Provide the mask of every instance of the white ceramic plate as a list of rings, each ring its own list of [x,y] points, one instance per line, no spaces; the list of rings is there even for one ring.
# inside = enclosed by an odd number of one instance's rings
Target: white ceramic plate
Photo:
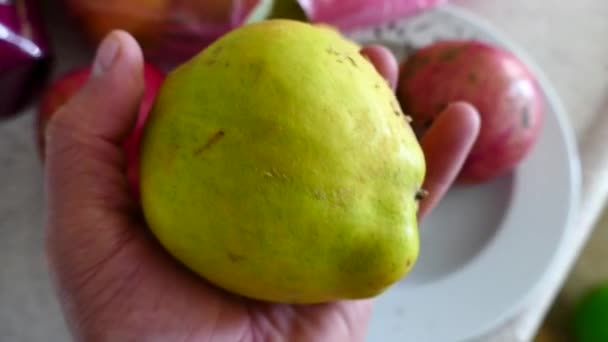
[[[413,49],[426,45],[438,39],[459,38],[473,38],[498,44],[512,51],[526,62],[538,77],[545,95],[547,107],[545,123],[540,139],[532,152],[513,174],[481,186],[453,188],[436,210],[421,224],[421,254],[418,262],[411,274],[380,297],[376,303],[369,333],[369,341],[447,342],[469,340],[487,332],[518,312],[544,277],[561,245],[563,236],[575,215],[579,199],[580,165],[574,142],[574,135],[558,98],[542,74],[520,51],[480,20],[452,6],[445,6],[421,15],[353,33],[351,37],[362,43],[380,43],[389,47],[401,58]]]

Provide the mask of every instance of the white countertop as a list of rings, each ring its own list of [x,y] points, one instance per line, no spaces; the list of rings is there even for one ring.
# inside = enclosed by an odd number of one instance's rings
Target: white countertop
[[[602,0],[559,1],[547,0],[453,0],[454,4],[464,7],[485,18],[527,51],[528,55],[542,68],[561,96],[580,141],[584,168],[596,161],[600,151],[592,148],[599,141],[605,141],[603,130],[587,133],[587,127],[600,127],[596,119],[600,113],[608,114],[608,40],[608,1]],[[0,123],[0,258],[2,265],[0,272],[0,341],[66,341],[67,336],[57,305],[51,294],[43,258],[42,231],[42,188],[40,171],[33,144],[32,115],[28,113],[13,120]],[[584,208],[587,213],[581,225],[573,228],[567,253],[563,253],[550,278],[539,293],[538,301],[530,303],[530,308],[497,331],[490,334],[482,340],[526,341],[530,339],[570,268],[578,252],[586,240],[608,190],[608,174],[589,168],[583,172],[590,180],[606,179],[606,183],[591,183],[588,179],[584,185]],[[607,191],[597,191],[591,194],[590,189]]]

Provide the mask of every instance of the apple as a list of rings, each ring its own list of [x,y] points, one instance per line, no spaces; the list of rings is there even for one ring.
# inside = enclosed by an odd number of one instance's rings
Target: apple
[[[71,71],[52,83],[50,87],[45,90],[40,101],[36,121],[36,136],[39,153],[41,160],[44,161],[45,157],[45,133],[46,126],[49,120],[57,111],[62,106],[84,85],[90,74],[92,66],[88,66]],[[165,74],[157,67],[149,63],[145,63],[144,67],[145,89],[144,95],[139,110],[138,118],[133,130],[124,143],[124,149],[126,154],[128,166],[127,169],[127,174],[134,196],[139,197],[138,165],[139,163],[139,145],[141,137],[147,118],[156,98],[156,96],[165,78]]]

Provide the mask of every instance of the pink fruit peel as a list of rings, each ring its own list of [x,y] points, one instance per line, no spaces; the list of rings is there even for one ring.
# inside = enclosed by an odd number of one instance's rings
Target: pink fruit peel
[[[480,112],[482,124],[480,134],[459,176],[459,183],[479,183],[502,175],[512,170],[528,154],[538,138],[542,124],[544,106],[542,93],[536,80],[528,68],[514,55],[500,48],[479,41],[441,41],[416,51],[409,59],[402,64],[398,92],[399,99],[405,112],[413,118],[413,126],[421,135],[431,125],[435,117],[451,102],[464,101],[471,103]]]

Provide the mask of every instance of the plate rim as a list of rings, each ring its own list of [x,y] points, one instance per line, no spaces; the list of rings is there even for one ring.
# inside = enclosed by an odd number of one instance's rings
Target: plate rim
[[[535,296],[556,266],[560,255],[567,246],[565,238],[570,230],[575,226],[580,207],[582,188],[582,167],[578,145],[578,141],[569,115],[560,97],[552,84],[546,76],[544,72],[523,49],[504,33],[476,14],[462,7],[450,4],[444,4],[429,11],[437,12],[463,20],[492,40],[497,42],[516,56],[531,70],[538,82],[546,99],[552,115],[555,119],[559,135],[563,143],[566,152],[565,161],[569,171],[568,186],[567,209],[566,218],[560,230],[560,235],[556,243],[556,247],[550,255],[548,263],[525,292],[518,296],[518,300],[508,306],[497,316],[479,325],[477,329],[473,330],[466,335],[457,337],[458,341],[478,338],[505,324],[514,317],[525,312],[526,305],[536,298]],[[395,21],[407,19],[409,17],[403,17]]]
[[[559,244],[552,254],[550,261],[544,271],[537,279],[536,283],[532,284],[527,293],[523,294],[518,302],[513,304],[510,309],[505,309],[503,315],[494,319],[494,323],[462,338],[462,340],[467,340],[484,335],[503,324],[518,314],[522,314],[528,303],[534,300],[535,296],[558,262],[559,256],[567,246],[565,238],[568,232],[575,227],[580,209],[582,190],[582,164],[576,135],[567,110],[557,91],[540,66],[529,56],[527,52],[504,33],[492,25],[488,21],[461,7],[450,4],[445,4],[437,8],[438,11],[448,13],[468,21],[482,30],[491,38],[498,41],[521,60],[532,71],[547,99],[560,129],[564,144],[568,152],[567,159],[571,174],[570,181],[570,189],[569,208],[566,221],[559,240]]]

